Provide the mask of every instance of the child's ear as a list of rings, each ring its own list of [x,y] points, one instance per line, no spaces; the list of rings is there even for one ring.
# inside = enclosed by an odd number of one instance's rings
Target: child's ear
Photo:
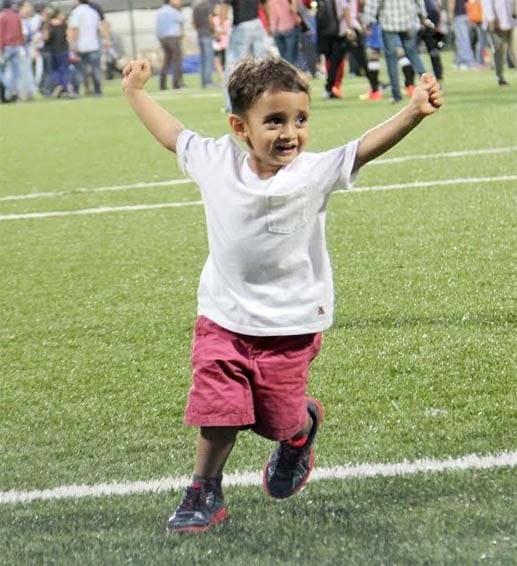
[[[246,142],[247,140],[246,126],[244,121],[241,117],[233,113],[229,115],[229,124],[231,129],[237,137],[241,140]]]

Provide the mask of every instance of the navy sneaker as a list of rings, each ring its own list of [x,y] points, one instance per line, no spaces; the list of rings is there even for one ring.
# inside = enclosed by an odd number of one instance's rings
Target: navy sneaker
[[[313,469],[315,456],[313,448],[313,444],[320,424],[323,418],[323,408],[317,400],[308,397],[307,401],[308,411],[314,422],[305,444],[300,447],[291,446],[288,441],[279,442],[265,466],[263,478],[263,486],[266,493],[275,498],[280,499],[289,497],[300,491],[305,485]]]
[[[167,523],[167,533],[182,532],[203,532],[224,521],[227,516],[227,510],[222,492],[220,480],[210,480],[203,484],[193,484],[186,488],[185,495],[183,500],[169,519]]]

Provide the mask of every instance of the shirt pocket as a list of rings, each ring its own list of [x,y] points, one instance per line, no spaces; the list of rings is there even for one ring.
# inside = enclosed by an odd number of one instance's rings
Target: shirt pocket
[[[308,198],[307,197],[307,187],[303,186],[289,193],[281,195],[271,195],[267,197],[268,221],[268,228],[269,232],[281,234],[290,234],[305,225],[307,221]]]

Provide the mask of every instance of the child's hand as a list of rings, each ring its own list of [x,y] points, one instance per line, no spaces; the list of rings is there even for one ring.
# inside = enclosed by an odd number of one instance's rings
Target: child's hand
[[[123,75],[122,87],[124,91],[135,89],[142,89],[151,75],[151,67],[149,61],[146,59],[138,59],[140,60],[132,61],[127,64],[122,73]]]
[[[416,86],[411,99],[410,106],[416,109],[421,116],[428,116],[436,112],[442,106],[443,102],[442,90],[436,78],[428,73],[423,73],[420,83]]]

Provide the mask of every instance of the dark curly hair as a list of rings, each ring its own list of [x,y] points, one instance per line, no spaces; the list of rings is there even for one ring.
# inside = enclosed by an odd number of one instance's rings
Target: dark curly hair
[[[228,91],[231,104],[231,111],[238,115],[243,115],[265,91],[304,92],[310,97],[310,86],[304,75],[294,66],[280,57],[272,55],[262,57],[246,56],[239,61],[231,73],[228,83]]]

